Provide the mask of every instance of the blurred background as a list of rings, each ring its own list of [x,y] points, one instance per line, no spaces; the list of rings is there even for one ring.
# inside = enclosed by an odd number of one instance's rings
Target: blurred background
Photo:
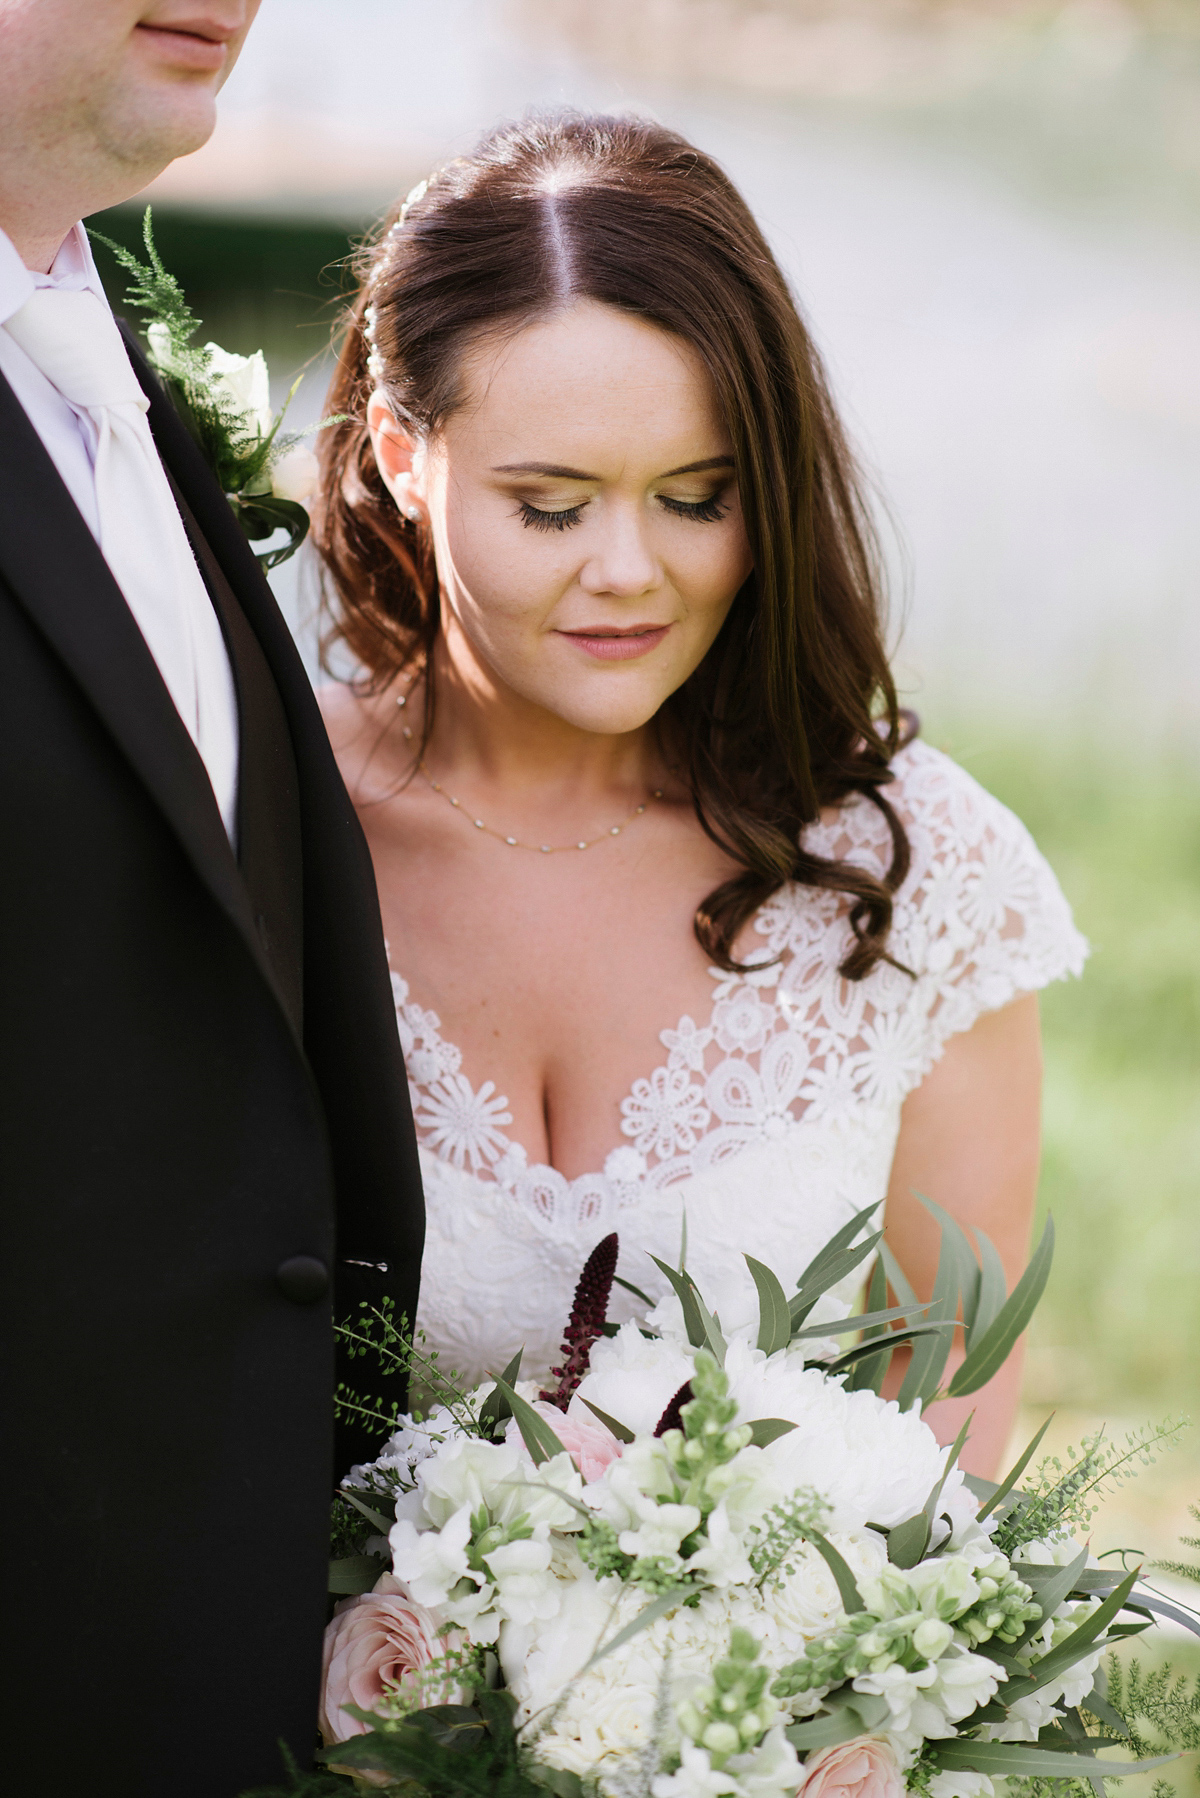
[[[136,205],[102,216],[101,229],[135,244],[144,200],[154,202],[158,245],[214,338],[233,351],[266,350],[278,399],[307,368],[293,411],[302,423],[319,416],[348,248],[400,194],[497,119],[546,102],[648,109],[718,157],[748,196],[799,294],[874,487],[890,550],[896,670],[926,732],[1023,816],[1054,865],[1095,950],[1083,981],[1045,996],[1047,1105],[1043,1199],[1060,1229],[1055,1275],[1031,1334],[1024,1431],[1055,1411],[1049,1441],[1059,1448],[1105,1421],[1116,1436],[1143,1420],[1198,1411],[1200,1310],[1200,0],[411,0],[265,0],[208,147],[172,167]],[[1097,1523],[1097,1546],[1170,1554],[1200,1491],[1200,1430],[1109,1505]],[[272,577],[315,674],[317,589],[304,553]]]

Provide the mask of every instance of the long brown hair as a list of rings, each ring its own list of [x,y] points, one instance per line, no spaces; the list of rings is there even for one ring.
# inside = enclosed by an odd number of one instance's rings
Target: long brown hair
[[[729,969],[737,932],[769,895],[787,880],[846,893],[854,939],[840,972],[859,981],[886,955],[893,894],[908,872],[910,845],[885,792],[892,758],[911,727],[899,710],[882,637],[878,555],[870,521],[819,359],[780,270],[740,195],[716,163],[676,134],[641,118],[567,114],[533,116],[490,133],[470,156],[452,161],[411,195],[360,259],[361,290],[350,313],[327,409],[348,419],[321,434],[322,484],[313,533],[334,588],[336,631],[377,689],[430,653],[439,627],[438,588],[428,533],[402,517],[380,478],[366,427],[367,400],[381,387],[397,419],[424,438],[460,403],[462,354],[484,333],[515,329],[582,298],[614,306],[655,324],[691,345],[706,367],[733,439],[738,483],[754,567],[711,650],[657,717],[704,829],[741,867],[697,909],[695,933],[712,960]],[[892,839],[891,865],[882,881],[858,866],[810,854],[800,839],[821,808],[860,792],[883,813]]]

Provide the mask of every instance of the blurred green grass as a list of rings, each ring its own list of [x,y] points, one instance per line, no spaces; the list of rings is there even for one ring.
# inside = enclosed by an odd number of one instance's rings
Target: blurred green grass
[[[930,721],[925,734],[952,754],[1026,822],[1063,885],[1094,951],[1081,980],[1058,984],[1043,995],[1046,1086],[1041,1208],[1053,1211],[1059,1238],[1055,1268],[1031,1333],[1026,1397],[1033,1404],[1129,1410],[1159,1416],[1171,1409],[1196,1415],[1200,1340],[1200,769],[1185,757],[1153,759],[1119,743],[1102,749],[1084,740],[1032,739],[1009,729]]]

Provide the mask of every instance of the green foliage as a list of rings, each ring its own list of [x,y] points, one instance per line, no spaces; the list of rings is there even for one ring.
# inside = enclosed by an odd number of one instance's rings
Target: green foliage
[[[287,1778],[287,1784],[268,1787],[257,1787],[240,1794],[240,1798],[347,1798],[355,1789],[354,1783],[348,1778],[324,1769],[301,1770],[285,1742],[281,1740],[279,1746]]]
[[[1200,1750],[1200,1674],[1192,1678],[1168,1664],[1145,1670],[1139,1660],[1133,1657],[1125,1668],[1114,1654],[1108,1664],[1108,1700],[1129,1725],[1129,1747],[1140,1756],[1171,1751],[1194,1752]]]
[[[1156,1463],[1155,1449],[1168,1450],[1177,1447],[1187,1420],[1166,1420],[1157,1426],[1148,1425],[1126,1434],[1124,1446],[1106,1440],[1104,1428],[1085,1438],[1077,1452],[1073,1446],[1067,1449],[1068,1465],[1055,1455],[1044,1458],[1024,1490],[1016,1494],[1012,1505],[1004,1509],[993,1541],[1000,1551],[1011,1556],[1023,1545],[1068,1530],[1086,1532],[1105,1490],[1117,1489],[1136,1476],[1140,1468]]]
[[[323,1751],[323,1758],[335,1766],[388,1774],[403,1790],[403,1781],[415,1781],[424,1798],[545,1798],[546,1787],[523,1762],[513,1724],[515,1702],[507,1692],[480,1689],[472,1707],[450,1705],[409,1712],[395,1718],[369,1713],[355,1713],[376,1726],[371,1732]]]
[[[223,491],[234,496],[255,489],[266,475],[279,419],[266,437],[248,428],[245,417],[227,393],[213,384],[211,349],[192,343],[201,322],[192,311],[177,280],[164,268],[154,242],[151,208],[147,207],[143,223],[143,235],[148,261],[144,263],[110,238],[99,237],[132,279],[124,297],[148,320],[149,358],[175,394],[176,400]]]
[[[812,1488],[799,1488],[786,1499],[771,1509],[757,1531],[755,1544],[749,1551],[750,1564],[760,1583],[777,1583],[786,1574],[788,1558],[799,1543],[809,1539],[811,1532],[825,1529],[829,1512],[827,1501]]]
[[[357,1316],[335,1324],[335,1333],[341,1341],[348,1359],[373,1358],[386,1377],[402,1373],[411,1381],[425,1413],[437,1406],[446,1408],[457,1426],[467,1434],[491,1437],[491,1426],[478,1416],[462,1390],[457,1372],[441,1370],[439,1351],[427,1349],[423,1331],[411,1332],[406,1315],[396,1316],[394,1302],[386,1295],[377,1307],[362,1300]],[[387,1408],[340,1383],[334,1400],[337,1416],[361,1418],[383,1434],[390,1434],[399,1426],[398,1406]],[[414,1410],[412,1415],[419,1420],[423,1410]]]
[[[1153,1563],[1155,1567],[1175,1577],[1200,1583],[1200,1567],[1193,1563],[1174,1560],[1161,1560]],[[1200,1537],[1181,1536],[1180,1540],[1185,1547],[1200,1550]],[[1188,1506],[1189,1515],[1200,1524],[1200,1506],[1192,1504]]]

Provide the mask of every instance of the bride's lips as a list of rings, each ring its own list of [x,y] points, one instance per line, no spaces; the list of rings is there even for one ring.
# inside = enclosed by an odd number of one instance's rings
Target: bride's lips
[[[145,41],[174,66],[205,73],[221,73],[227,59],[229,41],[235,34],[234,29],[203,18],[176,21],[169,27],[143,22],[136,27]]]
[[[559,633],[596,659],[616,661],[637,658],[660,644],[671,625],[640,624],[621,631],[590,630],[564,631]]]

